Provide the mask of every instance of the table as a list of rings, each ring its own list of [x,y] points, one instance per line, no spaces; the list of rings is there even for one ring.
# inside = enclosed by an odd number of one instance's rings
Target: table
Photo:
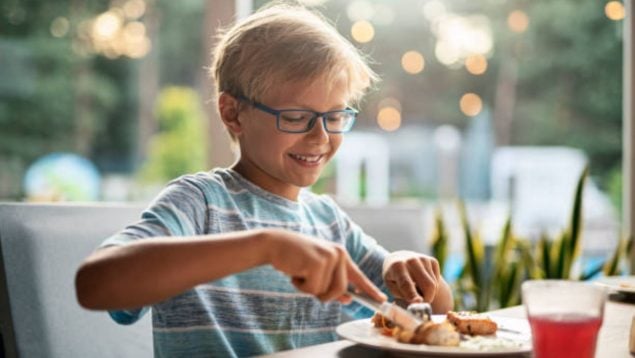
[[[606,304],[603,324],[599,333],[596,357],[609,358],[631,357],[628,346],[631,323],[635,314],[635,304],[609,300]],[[269,358],[298,358],[319,357],[327,358],[331,357],[346,358],[377,358],[400,357],[410,357],[414,355],[395,352],[384,351],[363,346],[347,340],[340,340],[333,342],[311,346],[293,350],[280,352],[263,356]],[[526,318],[526,313],[523,305],[487,312],[491,315],[516,318]],[[529,357],[522,354],[513,357]],[[614,300],[618,296],[612,296]]]

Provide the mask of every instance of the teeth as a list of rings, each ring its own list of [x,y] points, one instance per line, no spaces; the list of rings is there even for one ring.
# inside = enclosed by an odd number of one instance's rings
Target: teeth
[[[294,154],[290,154],[293,158],[311,163],[313,163],[318,162],[321,158],[322,157],[321,155],[311,156],[305,156]]]

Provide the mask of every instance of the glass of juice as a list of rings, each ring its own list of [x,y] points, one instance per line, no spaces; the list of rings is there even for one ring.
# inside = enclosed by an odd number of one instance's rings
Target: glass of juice
[[[584,282],[563,280],[529,280],[522,283],[522,300],[526,309],[531,328],[534,354],[536,358],[556,357],[561,358],[573,357],[580,358],[594,358],[598,331],[602,324],[606,293],[603,287]]]

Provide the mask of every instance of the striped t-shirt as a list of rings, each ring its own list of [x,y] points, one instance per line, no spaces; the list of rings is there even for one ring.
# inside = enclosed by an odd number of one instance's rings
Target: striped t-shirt
[[[291,283],[289,278],[268,264],[197,286],[175,297],[151,306],[155,357],[211,357],[250,356],[332,341],[336,339],[335,328],[343,319],[342,309],[353,318],[367,317],[370,312],[354,304],[345,306],[337,302],[322,303],[312,296],[298,291]],[[387,252],[357,226],[329,197],[301,190],[297,203],[265,191],[230,169],[215,169],[209,172],[183,176],[170,183],[142,214],[141,220],[106,240],[101,246],[121,245],[137,240],[161,236],[190,236],[223,233],[259,228],[281,228],[342,244],[363,272],[385,292],[381,272],[383,260]],[[114,321],[124,324],[133,323],[147,311],[148,307],[138,310],[109,312]]]

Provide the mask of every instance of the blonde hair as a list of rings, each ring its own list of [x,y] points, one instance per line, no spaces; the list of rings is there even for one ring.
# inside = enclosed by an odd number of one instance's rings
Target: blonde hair
[[[259,102],[270,91],[275,90],[281,83],[300,82],[317,79],[325,76],[326,83],[332,83],[337,76],[345,75],[350,103],[358,102],[366,91],[378,78],[357,49],[320,15],[300,6],[277,3],[259,10],[222,33],[214,51],[210,73],[215,81],[217,94],[225,92],[234,96],[241,95]]]

